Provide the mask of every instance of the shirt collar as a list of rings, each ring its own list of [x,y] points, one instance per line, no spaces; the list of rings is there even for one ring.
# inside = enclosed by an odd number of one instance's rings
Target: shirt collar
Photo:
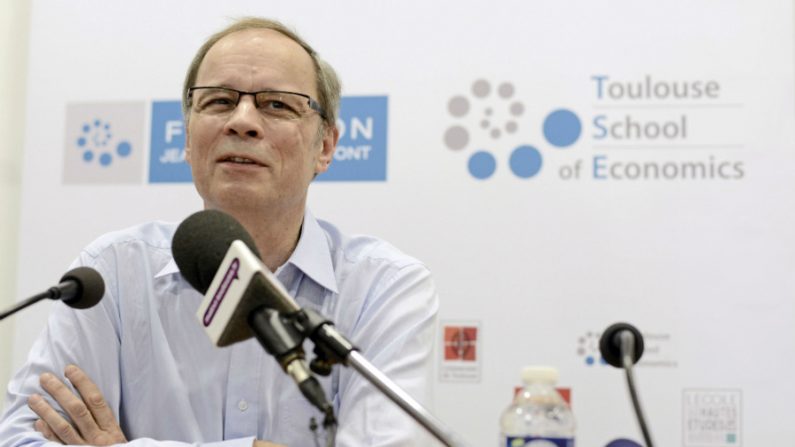
[[[312,214],[307,210],[305,214],[300,237],[297,246],[286,263],[292,264],[318,284],[334,293],[338,293],[338,287],[335,275],[328,241],[324,232]]]
[[[172,256],[168,263],[157,273],[155,274],[154,278],[158,278],[176,273],[180,273],[175,261]]]
[[[323,230],[312,214],[307,210],[305,214],[300,237],[296,248],[286,263],[293,265],[320,285],[334,293],[338,293],[338,287],[333,267],[328,241]],[[180,272],[173,257],[169,261],[154,277],[157,278]]]

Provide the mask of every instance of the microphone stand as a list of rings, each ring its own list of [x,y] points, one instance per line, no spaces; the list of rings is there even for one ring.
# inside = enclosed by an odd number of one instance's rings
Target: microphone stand
[[[7,310],[0,313],[0,320],[4,319],[20,310],[21,310],[45,298],[49,298],[49,292],[44,292],[18,303],[11,308]]]
[[[77,286],[74,281],[65,281],[56,287],[52,287],[45,292],[37,294],[18,303],[7,310],[0,313],[0,321],[15,313],[23,309],[44,299],[58,300],[63,295],[65,290],[69,293],[75,293]]]
[[[599,348],[604,360],[611,365],[624,370],[635,414],[647,447],[654,447],[643,413],[634,380],[633,365],[641,358],[644,348],[643,337],[639,330],[630,324],[619,322],[608,327],[600,337]]]
[[[305,308],[295,314],[294,321],[298,329],[315,343],[315,352],[317,356],[310,364],[311,369],[320,375],[328,375],[331,371],[333,364],[340,363],[354,369],[422,426],[438,440],[446,446],[456,447],[465,445],[450,429],[446,427],[416,400],[402,389],[373,365],[343,336],[333,327],[333,323],[317,312],[309,308]]]
[[[635,385],[633,371],[633,354],[635,351],[635,337],[628,329],[620,332],[621,351],[622,353],[621,359],[623,368],[625,370],[629,391],[638,422],[647,447],[653,447],[651,437],[648,429]]]

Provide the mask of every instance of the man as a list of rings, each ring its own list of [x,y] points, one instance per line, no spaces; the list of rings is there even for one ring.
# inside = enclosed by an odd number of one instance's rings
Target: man
[[[182,99],[186,126],[186,157],[205,208],[222,210],[234,216],[252,236],[264,261],[302,306],[314,308],[333,320],[371,362],[418,399],[426,400],[438,301],[430,274],[422,264],[374,237],[346,237],[330,224],[315,219],[306,209],[307,189],[313,178],[328,169],[339,134],[335,126],[340,87],[333,70],[302,40],[278,22],[245,18],[210,38],[199,51],[188,72]],[[308,427],[310,417],[320,418],[291,381],[253,339],[220,350],[212,345],[194,316],[202,297],[181,278],[169,250],[175,225],[155,222],[101,237],[83,251],[75,264],[95,267],[106,280],[106,293],[99,306],[80,312],[58,304],[25,365],[9,384],[6,413],[0,425],[0,446],[38,446],[47,440],[68,444],[106,445],[129,442],[135,446],[181,446],[185,443],[218,446],[264,446],[271,442],[299,447],[316,443]],[[352,370],[336,367],[330,378],[320,378],[339,419],[337,445],[417,445],[422,430]]]

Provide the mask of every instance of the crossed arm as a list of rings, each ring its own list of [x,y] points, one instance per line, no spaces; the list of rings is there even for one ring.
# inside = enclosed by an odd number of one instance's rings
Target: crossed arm
[[[212,393],[199,393],[202,399],[195,408],[190,405],[190,391],[217,378],[213,370],[190,368],[182,372],[178,365],[202,364],[197,359],[214,364],[225,364],[228,351],[217,350],[208,342],[202,344],[201,330],[172,317],[197,298],[184,292],[181,286],[166,289],[165,299],[157,302],[146,300],[118,300],[108,295],[99,306],[78,313],[65,306],[56,307],[45,331],[32,349],[28,362],[9,384],[7,413],[0,421],[0,447],[43,444],[44,440],[75,445],[104,445],[128,442],[130,446],[188,446],[187,442],[169,441],[165,439],[193,440],[212,439],[206,446],[265,446],[270,444],[253,440],[253,430],[237,423],[237,438],[221,441],[220,424],[214,424],[228,388]],[[361,311],[356,307],[341,309],[335,320],[350,323],[343,331],[361,340],[363,352],[377,366],[413,394],[421,398],[427,394],[427,373],[430,362],[438,301],[428,272],[420,266],[410,264],[396,273],[391,269],[385,281],[380,270],[371,272],[359,282],[378,284]],[[422,434],[413,422],[392,407],[382,408],[384,400],[359,378],[343,371],[339,375],[339,388],[330,390],[340,397],[338,418],[347,422],[337,434],[337,445],[387,444],[406,443]],[[268,426],[288,427],[295,421],[280,416],[288,410],[301,410],[290,399],[283,402],[270,399],[263,401],[272,406],[286,404]],[[148,279],[139,294],[153,294],[158,280],[136,271],[134,265],[121,278],[128,282]],[[142,325],[153,330],[123,332],[122,327],[131,329]],[[165,335],[173,336],[171,344],[161,342]],[[117,285],[107,288],[112,292],[122,288]],[[114,262],[103,270],[115,270]],[[178,348],[189,344],[190,350]],[[345,290],[352,297],[358,294]]]
[[[82,370],[74,365],[70,365],[65,368],[65,376],[72,384],[80,395],[74,395],[69,388],[52,374],[46,372],[40,376],[40,386],[53,397],[73,421],[74,425],[59,414],[41,395],[33,394],[28,400],[28,405],[39,417],[34,426],[47,440],[64,444],[81,445],[95,445],[102,446],[128,442],[100,391]]]
[[[77,445],[105,446],[124,443],[128,441],[99,389],[81,369],[74,365],[68,365],[65,369],[65,376],[78,392],[77,396],[62,382],[52,374],[46,372],[40,376],[40,385],[64,410],[72,421],[72,424],[60,414],[41,395],[33,394],[28,400],[28,405],[39,417],[33,427],[48,440],[62,444]],[[255,440],[252,447],[278,447],[278,444]]]

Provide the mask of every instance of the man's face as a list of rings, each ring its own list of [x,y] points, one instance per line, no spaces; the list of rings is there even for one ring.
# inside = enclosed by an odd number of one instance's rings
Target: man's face
[[[243,95],[236,108],[227,114],[219,115],[197,112],[196,100],[191,108],[186,137],[186,159],[191,167],[195,186],[207,208],[235,211],[303,212],[307,189],[314,175],[327,171],[338,137],[337,129],[325,129],[317,112],[311,111],[299,119],[289,120],[274,119],[258,111],[253,95]],[[310,56],[296,43],[280,33],[270,30],[246,30],[225,36],[208,51],[198,71],[196,86],[226,87],[242,91],[276,90],[302,93],[317,99],[314,67]]]

